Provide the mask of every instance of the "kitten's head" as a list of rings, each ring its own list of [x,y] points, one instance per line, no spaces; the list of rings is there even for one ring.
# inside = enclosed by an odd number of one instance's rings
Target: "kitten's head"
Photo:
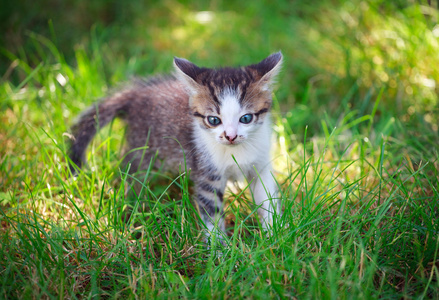
[[[186,88],[190,96],[189,105],[198,126],[213,136],[218,143],[226,145],[237,145],[249,139],[261,126],[265,120],[270,110],[272,102],[271,89],[275,78],[280,68],[282,60],[282,54],[278,52],[271,55],[257,64],[239,68],[225,68],[217,69],[201,68],[187,60],[179,58],[173,59],[177,75]]]

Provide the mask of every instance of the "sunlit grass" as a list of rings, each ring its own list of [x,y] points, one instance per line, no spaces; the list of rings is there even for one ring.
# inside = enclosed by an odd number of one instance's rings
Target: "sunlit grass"
[[[438,14],[433,8],[423,20],[425,7],[413,5],[388,17],[379,12],[389,12],[387,6],[364,1],[359,10],[353,9],[348,2],[331,8],[320,7],[326,13],[313,19],[306,5],[301,10],[309,19],[288,16],[288,6],[276,6],[283,18],[258,18],[258,13],[273,14],[267,6],[249,5],[245,14],[230,7],[193,7],[177,4],[171,1],[144,12],[139,24],[154,41],[136,40],[146,51],[123,60],[113,50],[124,46],[122,41],[102,42],[97,32],[92,32],[90,46],[78,46],[74,51],[74,64],[69,64],[53,41],[37,34],[30,34],[35,48],[32,53],[9,53],[11,68],[1,82],[0,147],[0,218],[1,222],[0,265],[1,296],[5,298],[97,297],[128,298],[247,298],[391,298],[438,297],[439,199],[439,164],[437,148],[437,96],[431,82],[437,82],[437,43],[428,16]],[[88,166],[76,177],[70,176],[66,161],[69,127],[81,111],[131,75],[168,72],[174,55],[189,57],[201,65],[248,64],[279,48],[283,50],[286,64],[280,80],[273,111],[275,177],[279,185],[283,211],[276,219],[271,236],[261,233],[254,207],[247,192],[233,187],[227,195],[229,235],[225,246],[205,247],[197,211],[191,200],[192,187],[187,177],[151,171],[140,198],[129,196],[126,169],[120,165],[124,131],[123,123],[117,120],[98,134],[88,150]],[[292,35],[291,28],[313,29]],[[426,41],[421,45],[411,40],[415,36]],[[273,33],[270,43],[263,39],[267,33]],[[396,35],[396,39],[384,38],[385,32]],[[398,38],[405,46],[399,49]],[[12,76],[21,78],[16,84]]]

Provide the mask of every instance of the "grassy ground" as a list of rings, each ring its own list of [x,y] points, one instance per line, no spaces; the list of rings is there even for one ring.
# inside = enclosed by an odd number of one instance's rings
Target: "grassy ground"
[[[5,298],[227,298],[439,298],[439,158],[438,153],[439,13],[435,4],[406,1],[323,1],[311,7],[306,1],[242,4],[167,1],[149,5],[133,2],[123,7],[114,1],[72,2],[72,7],[59,7],[47,0],[40,3],[46,7],[9,7],[11,14],[3,20],[0,120],[0,297]],[[261,233],[253,205],[245,192],[235,189],[228,194],[228,245],[206,249],[197,215],[190,198],[191,184],[187,177],[152,171],[144,189],[144,196],[134,203],[125,197],[126,172],[119,165],[124,132],[123,125],[119,120],[102,130],[89,148],[89,166],[76,179],[69,176],[65,157],[69,128],[80,111],[134,75],[146,75],[171,71],[173,55],[191,59],[200,65],[242,65],[255,62],[281,48],[286,63],[275,96],[273,119],[275,146],[273,157],[284,213],[277,217],[271,237]],[[123,208],[134,205],[144,207],[139,214],[123,215]],[[69,11],[68,17],[58,11]]]

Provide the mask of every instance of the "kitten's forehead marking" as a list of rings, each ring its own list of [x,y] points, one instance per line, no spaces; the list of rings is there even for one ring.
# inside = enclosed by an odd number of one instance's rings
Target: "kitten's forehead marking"
[[[253,75],[244,67],[240,68],[224,68],[215,70],[211,69],[209,72],[205,73],[204,79],[202,80],[202,84],[208,87],[210,93],[212,98],[215,102],[219,103],[219,97],[224,94],[232,91],[236,92],[237,99],[242,102],[246,94],[247,89],[250,84],[254,81]]]

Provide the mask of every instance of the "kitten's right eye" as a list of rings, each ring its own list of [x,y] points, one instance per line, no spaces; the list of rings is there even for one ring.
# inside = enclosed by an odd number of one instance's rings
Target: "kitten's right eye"
[[[220,118],[219,118],[215,116],[208,116],[207,119],[208,123],[213,126],[217,126],[217,125],[221,124],[221,122]]]

